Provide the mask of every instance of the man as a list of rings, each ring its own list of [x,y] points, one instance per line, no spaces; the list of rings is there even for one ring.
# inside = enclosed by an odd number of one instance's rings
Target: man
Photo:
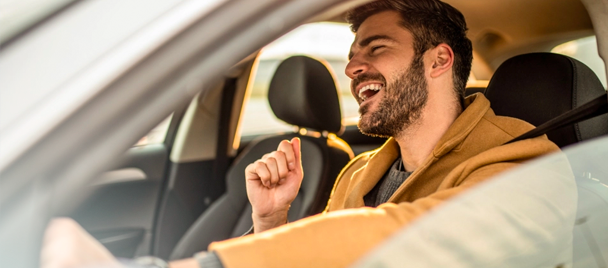
[[[356,9],[347,16],[357,37],[351,48],[346,73],[352,79],[351,90],[360,105],[360,130],[366,134],[391,138],[380,148],[358,156],[347,165],[338,177],[325,213],[285,225],[290,204],[295,199],[302,177],[299,140],[283,141],[276,150],[246,168],[247,192],[253,208],[254,235],[211,244],[208,255],[172,263],[172,267],[198,267],[197,261],[221,262],[224,267],[310,267],[347,266],[407,224],[452,197],[483,180],[532,158],[559,149],[544,137],[501,145],[534,127],[518,119],[495,116],[483,94],[464,99],[464,90],[471,66],[472,56],[471,42],[466,38],[466,24],[461,13],[452,7],[436,0],[389,0],[372,2]],[[51,234],[69,225],[68,229],[77,229],[72,223],[52,225]]]

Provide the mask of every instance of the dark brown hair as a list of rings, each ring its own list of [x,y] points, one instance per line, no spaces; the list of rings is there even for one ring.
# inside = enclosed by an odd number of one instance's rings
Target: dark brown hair
[[[401,25],[412,33],[414,40],[414,50],[416,55],[420,56],[429,49],[433,48],[442,43],[449,45],[452,49],[455,55],[453,76],[455,93],[462,102],[464,95],[466,84],[470,73],[472,61],[472,45],[470,40],[466,37],[467,27],[464,17],[461,12],[449,5],[438,0],[378,0],[359,7],[349,12],[346,18],[351,25],[351,30],[356,33],[360,26],[368,17],[381,12],[391,10],[399,12],[402,19]]]

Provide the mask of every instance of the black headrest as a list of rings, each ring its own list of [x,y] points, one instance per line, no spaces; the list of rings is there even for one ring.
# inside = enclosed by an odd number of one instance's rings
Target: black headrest
[[[572,58],[562,55],[550,53],[533,53],[514,57],[506,61],[497,69],[486,90],[485,95],[491,101],[491,106],[496,114],[518,118],[537,126],[606,93],[600,81],[591,69],[582,63]],[[608,133],[608,114],[558,129],[547,133],[549,139],[561,147]]]
[[[271,81],[268,94],[269,102],[274,114],[280,119],[290,124],[319,131],[327,131],[331,133],[339,133],[342,129],[340,105],[336,84],[333,75],[324,64],[314,59],[303,56],[293,56],[283,61],[278,67]]]

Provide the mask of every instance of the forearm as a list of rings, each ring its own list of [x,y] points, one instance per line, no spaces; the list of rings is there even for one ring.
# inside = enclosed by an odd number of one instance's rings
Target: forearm
[[[380,209],[362,208],[335,212],[309,217],[269,231],[260,236],[256,235],[211,244],[211,249],[216,250],[223,260],[226,267],[271,267],[286,263],[299,267],[294,263],[306,263],[310,267],[339,266],[347,266],[360,257],[393,233],[413,219],[419,216],[423,211],[412,207],[406,208],[393,204],[386,208]],[[270,252],[282,252],[269,258]],[[310,256],[315,256],[314,263],[310,263]]]
[[[213,243],[209,246],[223,259],[225,267],[268,267],[277,266],[283,263],[305,263],[310,266],[347,266],[351,264],[395,232],[435,207],[465,190],[474,184],[447,189],[415,201],[396,204],[388,203],[377,208],[361,208],[336,211],[306,218],[272,230],[261,236],[249,236],[237,239]],[[269,258],[264,252],[275,252],[280,250],[281,254]],[[482,178],[469,178],[478,182]],[[310,256],[316,256],[311,264]]]

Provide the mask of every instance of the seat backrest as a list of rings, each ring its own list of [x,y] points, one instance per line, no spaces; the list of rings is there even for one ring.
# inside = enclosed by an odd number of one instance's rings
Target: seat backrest
[[[261,158],[265,154],[275,150],[280,141],[298,136],[301,140],[301,154],[304,176],[298,195],[291,205],[288,217],[290,222],[321,212],[325,207],[335,180],[340,171],[354,156],[348,145],[334,134],[342,130],[340,106],[334,76],[325,64],[308,57],[296,56],[287,59],[280,64],[272,79],[269,90],[269,103],[275,115],[283,121],[307,130],[294,133],[261,137],[250,143],[235,160],[226,174],[227,192],[208,208],[189,229],[175,247],[169,259],[178,259],[192,256],[195,252],[206,250],[209,243],[243,235],[252,225],[251,208],[247,198],[244,171],[247,165]],[[300,133],[311,133],[314,135],[304,135]]]
[[[537,126],[572,109],[580,106],[606,93],[601,83],[593,71],[581,62],[566,56],[548,53],[535,53],[517,56],[506,61],[497,69],[485,93],[497,115],[511,116],[525,120]],[[589,168],[601,167],[602,165],[589,165],[587,157],[577,157],[571,153],[568,157],[576,181],[578,194],[576,219],[573,231],[573,260],[583,267],[588,267],[592,261],[604,258],[608,255],[592,248],[599,241],[603,241],[607,238],[605,230],[605,222],[608,217],[608,208],[596,204],[606,204],[608,192],[603,184],[593,176],[606,174]],[[546,136],[560,147],[608,134],[608,113],[594,118],[548,132]],[[591,203],[594,209],[588,209]],[[578,261],[586,260],[583,264]]]
[[[490,100],[491,106],[496,114],[518,118],[537,126],[566,112],[582,105],[606,93],[600,81],[592,70],[584,64],[577,60],[563,55],[550,53],[532,53],[517,56],[505,61],[495,72],[485,92],[485,96]],[[608,133],[608,114],[581,122],[548,132],[547,137],[561,147],[603,135]]]

